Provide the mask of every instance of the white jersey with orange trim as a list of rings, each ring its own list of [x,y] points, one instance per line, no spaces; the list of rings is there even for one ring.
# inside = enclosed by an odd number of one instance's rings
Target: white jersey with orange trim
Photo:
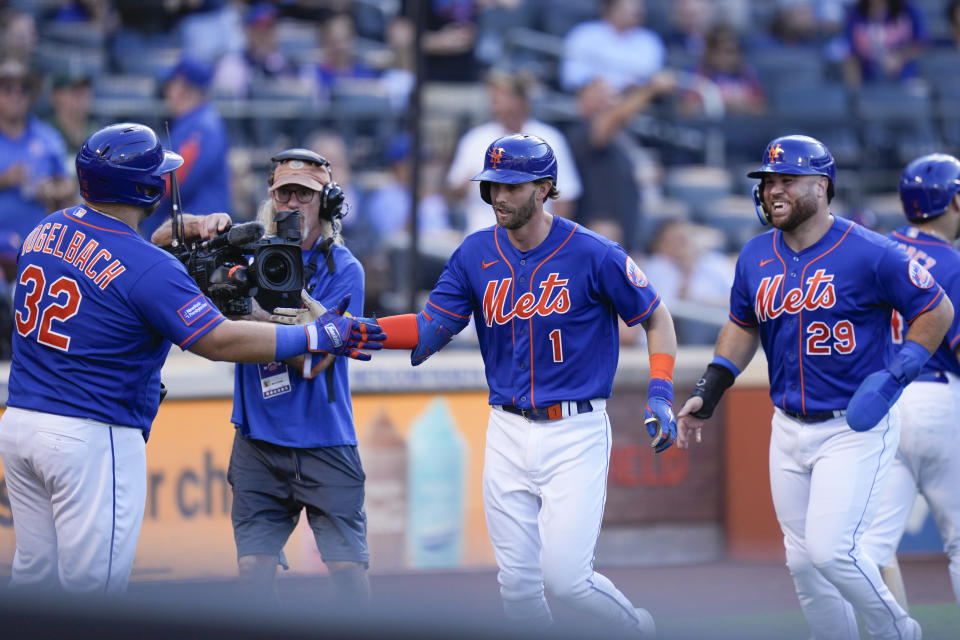
[[[556,215],[547,238],[534,249],[524,252],[513,247],[504,229],[496,225],[471,234],[452,255],[430,297],[424,313],[440,315],[462,325],[473,315],[486,371],[491,405],[513,405],[523,408],[539,408],[565,401],[610,397],[619,354],[618,316],[631,326],[646,320],[661,300],[640,269],[620,245]]]
[[[15,319],[8,405],[63,416],[94,419],[105,423],[143,429],[145,438],[158,409],[160,392],[160,369],[173,342],[186,349],[225,319],[202,293],[181,264],[171,254],[147,242],[125,223],[88,208],[79,206],[55,212],[39,223],[25,240],[20,250],[14,299]]]
[[[885,367],[885,344],[889,338],[891,310],[896,309],[910,322],[918,315],[936,306],[945,292],[919,262],[910,259],[895,243],[850,221],[837,217],[822,239],[798,253],[786,246],[781,230],[773,230],[751,239],[743,248],[737,262],[735,280],[731,291],[730,320],[743,327],[757,327],[767,357],[771,397],[775,406],[791,413],[806,415],[846,409],[852,395],[866,376]]]

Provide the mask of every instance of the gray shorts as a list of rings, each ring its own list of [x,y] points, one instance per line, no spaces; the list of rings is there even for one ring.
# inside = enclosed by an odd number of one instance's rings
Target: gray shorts
[[[238,557],[255,554],[276,555],[284,565],[282,549],[299,520],[301,510],[306,507],[309,526],[313,531],[318,549],[324,562],[345,561],[370,564],[366,540],[366,517],[363,506],[365,477],[357,448],[351,445],[314,448],[290,448],[244,437],[237,429],[228,470],[228,480],[233,488],[232,520]]]

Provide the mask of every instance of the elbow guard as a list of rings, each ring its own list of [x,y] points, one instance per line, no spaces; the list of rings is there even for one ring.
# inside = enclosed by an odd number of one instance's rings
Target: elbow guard
[[[467,325],[467,321],[457,321],[435,315],[430,315],[422,310],[416,317],[419,338],[416,346],[411,354],[411,365],[417,366],[449,343],[453,337]]]

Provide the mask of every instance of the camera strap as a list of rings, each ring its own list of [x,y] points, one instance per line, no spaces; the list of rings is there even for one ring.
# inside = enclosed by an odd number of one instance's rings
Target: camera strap
[[[323,254],[328,273],[331,275],[335,273],[335,265],[332,248],[335,238],[331,236],[318,241],[314,246],[314,252],[304,269],[304,277],[307,290],[312,295],[317,283],[315,279],[318,271],[318,257]],[[335,358],[325,371],[325,379],[328,398],[328,402],[335,402],[334,369],[337,359]]]

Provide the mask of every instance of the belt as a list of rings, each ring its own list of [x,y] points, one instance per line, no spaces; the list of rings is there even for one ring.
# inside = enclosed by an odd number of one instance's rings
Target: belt
[[[941,370],[937,370],[935,371],[927,371],[920,374],[915,380],[921,382],[948,383],[949,381],[945,372]]]
[[[803,423],[817,423],[841,417],[846,414],[846,410],[828,410],[816,413],[806,414],[800,414],[785,410],[781,410],[788,416]]]
[[[533,421],[551,421],[586,413],[593,411],[593,405],[588,401],[566,401],[554,404],[547,407],[537,408],[521,408],[514,405],[492,405],[495,407]]]

